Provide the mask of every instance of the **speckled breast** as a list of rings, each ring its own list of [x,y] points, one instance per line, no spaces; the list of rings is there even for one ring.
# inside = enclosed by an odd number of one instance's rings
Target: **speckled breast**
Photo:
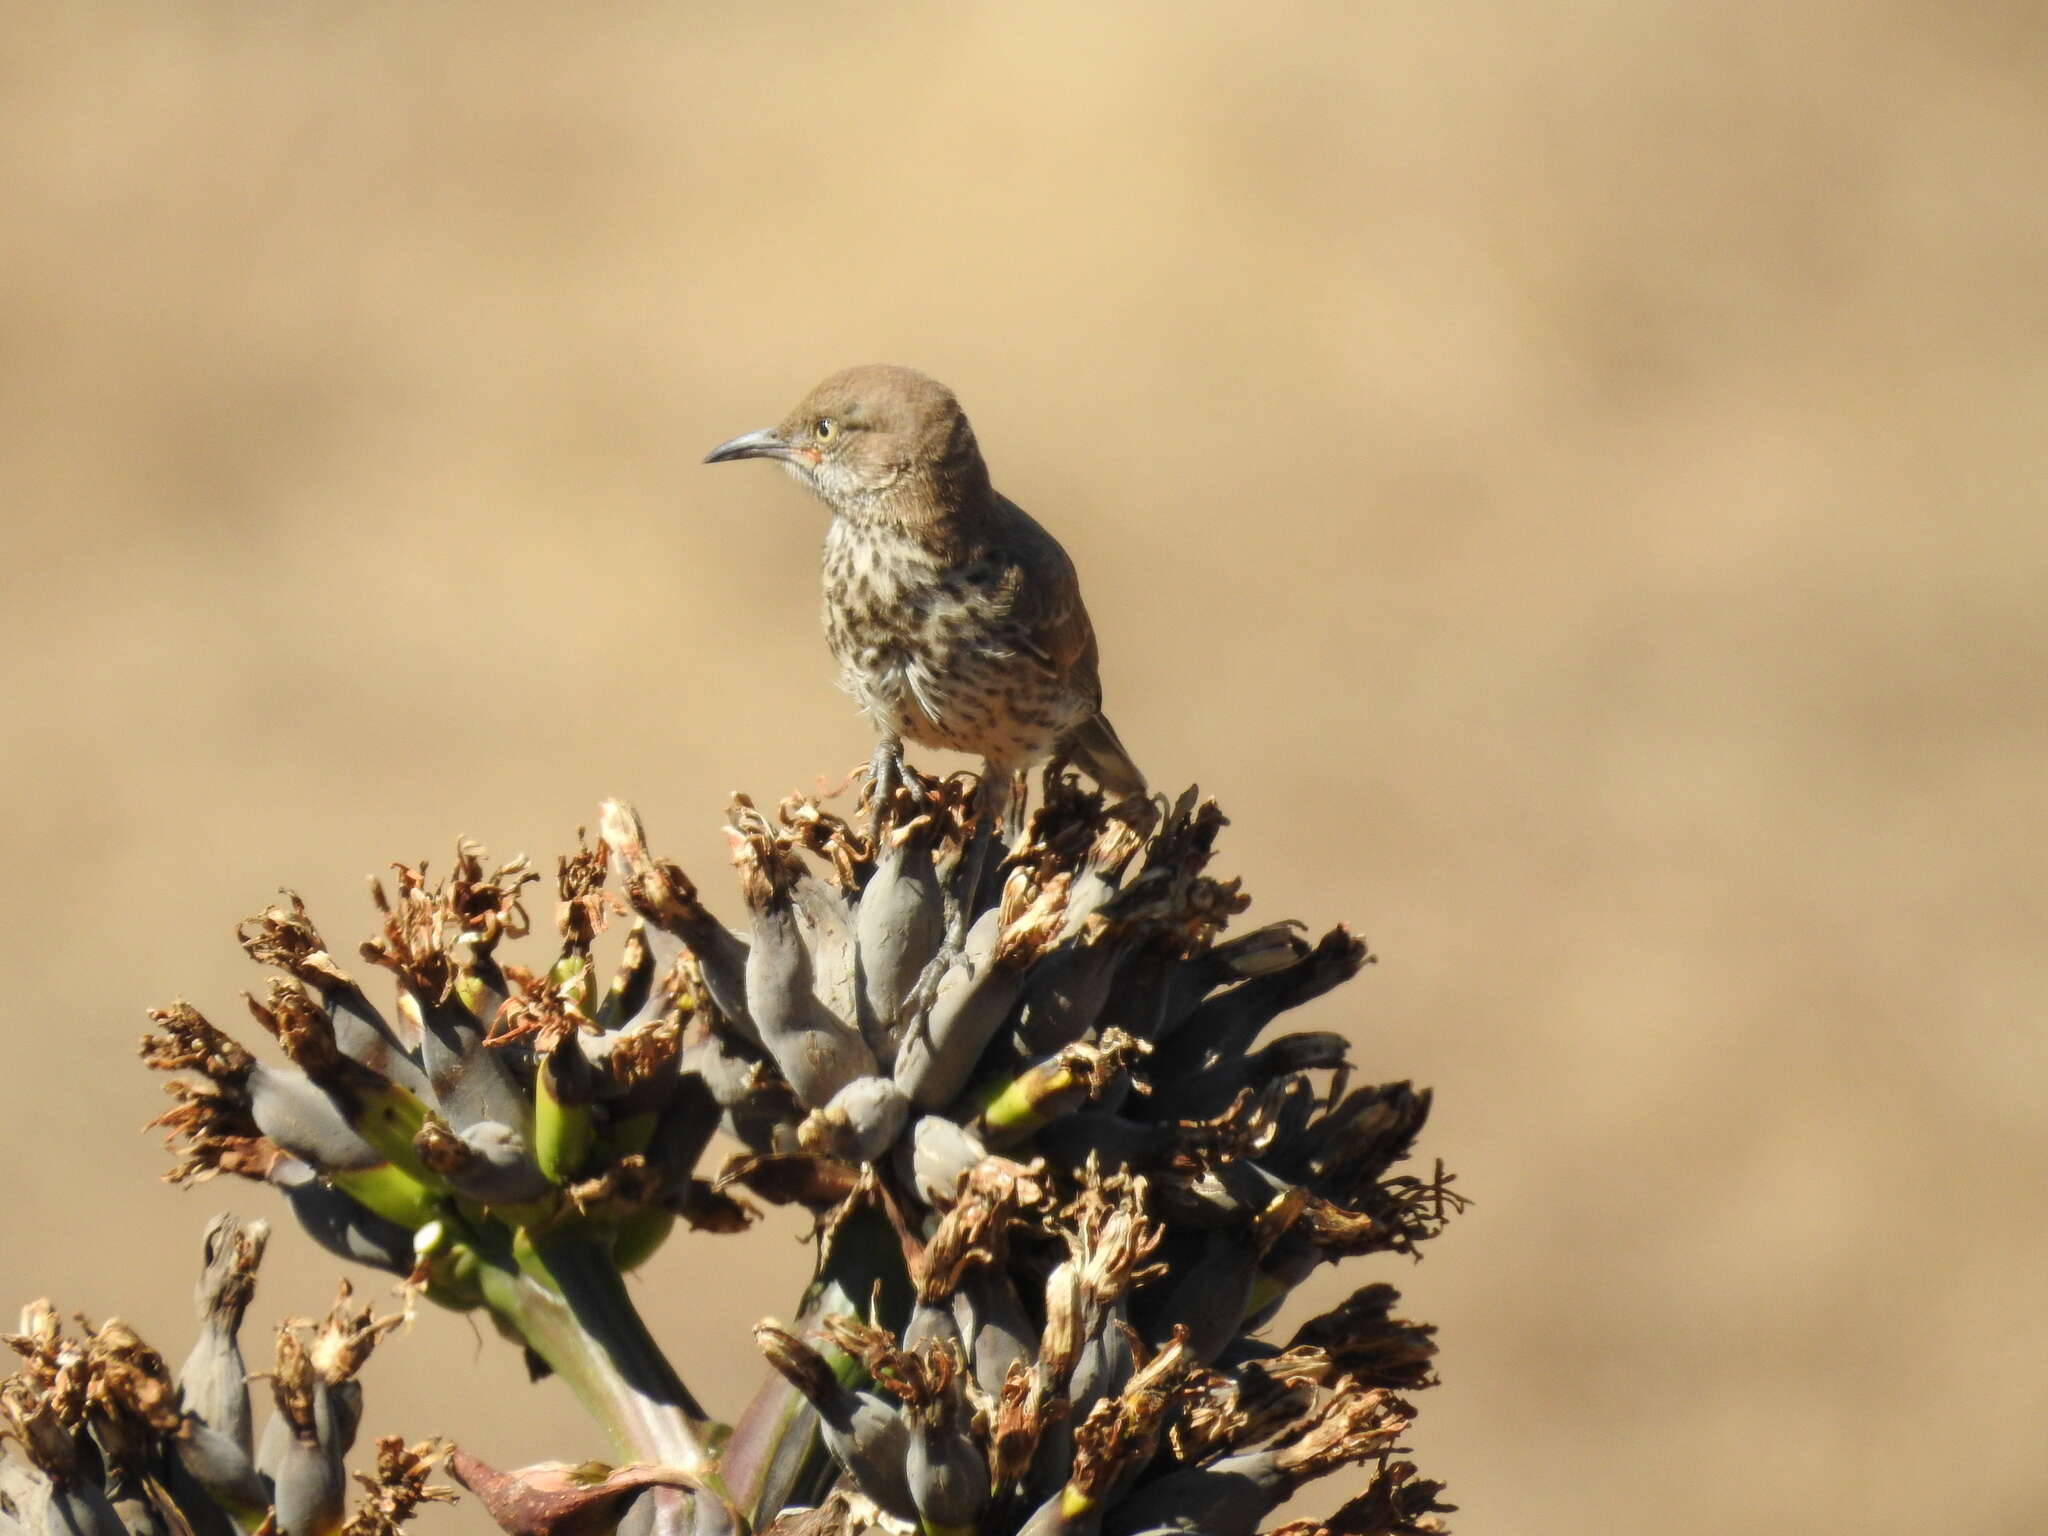
[[[1000,607],[962,572],[945,568],[917,545],[836,523],[826,543],[823,567],[824,613],[828,639],[841,668],[841,682],[882,730],[911,742],[954,749],[1010,764],[1022,764],[1047,755],[1057,740],[1093,713],[1093,704],[1047,666]]]

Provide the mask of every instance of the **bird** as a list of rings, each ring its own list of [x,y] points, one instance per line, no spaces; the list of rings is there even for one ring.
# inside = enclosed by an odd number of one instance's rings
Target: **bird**
[[[1116,798],[1145,793],[1145,780],[1102,711],[1097,644],[1072,562],[1055,537],[994,487],[971,426],[953,391],[915,369],[865,364],[835,373],[811,390],[779,425],[732,438],[710,451],[707,464],[762,457],[780,463],[831,509],[822,562],[825,630],[841,679],[878,732],[872,771],[879,796],[899,781],[903,742],[960,750],[984,759],[984,782],[995,785],[1045,758],[1074,763]]]
[[[904,742],[965,752],[983,759],[984,802],[964,891],[974,891],[990,827],[1010,809],[1013,778],[1037,762],[1071,763],[1089,774],[1113,800],[1146,793],[1146,781],[1103,712],[1097,642],[1072,561],[1055,537],[995,488],[972,427],[953,391],[914,368],[870,363],[838,371],[813,388],[777,425],[734,437],[710,451],[707,464],[758,458],[778,462],[831,510],[822,557],[824,625],[841,680],[878,733],[871,769],[875,824],[902,775]]]

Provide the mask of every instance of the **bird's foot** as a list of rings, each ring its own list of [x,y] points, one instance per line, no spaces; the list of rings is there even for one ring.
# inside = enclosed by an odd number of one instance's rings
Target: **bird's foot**
[[[1005,799],[1002,820],[1003,830],[1007,841],[1013,848],[1021,841],[1027,821],[1029,790],[1029,776],[1025,770],[1020,769],[1013,774],[1009,795]]]
[[[970,980],[974,971],[974,962],[966,956],[963,945],[950,935],[926,965],[904,1000],[904,1017],[912,1019],[927,1018],[937,999],[941,984],[956,968],[964,970]]]
[[[937,999],[940,984],[956,963],[962,959],[961,953],[949,944],[942,947],[928,963],[904,1000],[904,1014],[908,1019],[927,1019]]]
[[[869,833],[874,846],[879,853],[885,820],[896,792],[905,782],[901,743],[885,736],[876,746],[870,765],[869,806]]]
[[[903,1016],[908,1019],[926,1018],[936,1001],[942,981],[956,968],[963,969],[971,980],[976,965],[965,953],[965,941],[969,918],[963,909],[956,908],[949,914],[944,937],[938,949],[924,967],[905,999]]]

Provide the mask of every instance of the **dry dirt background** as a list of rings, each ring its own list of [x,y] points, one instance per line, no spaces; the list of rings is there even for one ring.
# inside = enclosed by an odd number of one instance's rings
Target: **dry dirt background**
[[[0,1296],[123,1314],[181,1353],[198,1228],[218,1203],[279,1215],[253,1186],[173,1194],[137,1125],[159,1102],[131,1053],[145,1006],[182,992],[225,1019],[252,978],[228,926],[291,881],[338,936],[365,925],[364,875],[468,836],[549,859],[616,792],[716,891],[726,791],[772,796],[859,762],[868,738],[832,682],[814,614],[820,511],[768,469],[699,467],[712,442],[774,419],[817,375],[858,359],[913,361],[960,389],[1004,485],[1075,552],[1102,637],[1113,716],[1154,779],[1219,794],[1259,914],[1356,921],[1385,959],[1311,1020],[1356,1031],[1365,1072],[1435,1084],[1441,1109],[1427,1138],[1480,1203],[1419,1268],[1389,1270],[1446,1346],[1413,1443],[1477,1532],[2036,1530],[2048,1497],[2043,1124],[2048,528],[2040,492],[2048,414],[2048,39],[2035,6],[1797,4],[931,8],[186,5],[12,7],[0,27],[0,504],[4,504],[6,1237]],[[371,1366],[369,1428],[451,1432],[502,1463],[599,1449],[558,1388],[526,1388],[509,1350],[438,1313]],[[701,1393],[729,1413],[756,1374],[744,1326],[794,1297],[803,1251],[784,1231],[674,1243],[640,1291]],[[324,1306],[335,1266],[293,1238],[276,1244],[258,1316]]]

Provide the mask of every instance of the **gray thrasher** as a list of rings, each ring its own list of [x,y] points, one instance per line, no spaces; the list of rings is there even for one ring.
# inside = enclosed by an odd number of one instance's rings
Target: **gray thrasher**
[[[1005,810],[1013,773],[1049,756],[1078,765],[1115,798],[1143,792],[1146,783],[1102,713],[1096,642],[1071,561],[1057,541],[1024,511],[995,490],[967,419],[951,391],[917,371],[869,364],[837,373],[813,389],[778,426],[736,437],[711,451],[707,463],[758,457],[779,461],[833,511],[823,553],[824,624],[843,682],[878,730],[873,777],[878,810],[898,779],[903,741],[974,753],[984,758],[988,825]]]

